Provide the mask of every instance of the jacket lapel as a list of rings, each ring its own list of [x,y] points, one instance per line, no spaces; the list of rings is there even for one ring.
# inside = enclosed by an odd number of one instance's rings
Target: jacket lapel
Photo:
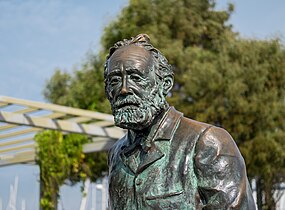
[[[142,161],[139,165],[137,171],[137,173],[139,173],[145,169],[149,166],[154,163],[160,159],[164,156],[164,153],[155,145],[157,144],[153,144],[149,151],[144,155],[144,157]]]
[[[169,142],[172,138],[180,122],[181,117],[183,116],[182,113],[178,112],[171,106],[168,111],[162,121],[156,129],[153,136],[151,140],[151,146],[148,150],[143,156],[143,160],[139,163],[138,158],[136,158],[135,152],[131,152],[138,150],[135,145],[129,145],[128,140],[131,137],[129,132],[126,136],[125,141],[121,149],[121,159],[125,166],[129,168],[134,174],[140,173],[148,167],[165,156],[165,155],[169,149]]]
[[[159,125],[155,134],[153,137],[150,149],[146,152],[142,161],[139,165],[136,173],[140,173],[148,167],[153,164],[164,156],[169,150],[170,142],[180,122],[182,115],[183,117],[182,113],[178,112],[172,107],[171,106],[166,114],[166,115],[162,120],[162,121]]]
[[[129,141],[129,139],[132,138],[130,133],[128,132],[126,136],[125,137],[124,142],[121,147],[120,150],[120,157],[123,164],[128,168],[135,174],[138,166],[136,159],[134,154],[136,149],[136,145],[132,144],[130,146]]]
[[[136,160],[135,155],[130,155],[132,156],[126,157],[122,152],[121,154],[121,159],[124,165],[130,169],[134,174],[136,173],[138,166],[138,164]]]

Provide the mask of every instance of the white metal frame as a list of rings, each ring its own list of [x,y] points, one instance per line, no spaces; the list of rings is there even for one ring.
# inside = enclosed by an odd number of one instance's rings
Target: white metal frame
[[[38,132],[44,129],[57,130],[67,133],[74,133],[85,134],[91,136],[94,142],[83,145],[83,150],[85,153],[107,150],[111,147],[116,140],[124,135],[124,131],[123,130],[113,126],[113,117],[112,115],[69,107],[46,103],[31,101],[4,96],[0,96],[0,167],[2,166],[20,163],[34,163],[35,159],[35,146],[34,135]]]

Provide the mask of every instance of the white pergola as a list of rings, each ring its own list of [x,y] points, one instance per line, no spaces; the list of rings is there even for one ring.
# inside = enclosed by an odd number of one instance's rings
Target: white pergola
[[[36,147],[34,139],[35,134],[40,131],[45,129],[56,130],[66,133],[76,133],[89,135],[94,142],[83,145],[83,152],[88,153],[92,152],[108,150],[116,140],[124,135],[124,131],[114,126],[112,115],[96,112],[74,108],[52,104],[19,99],[5,96],[0,96],[0,166],[23,163],[35,163],[35,149]]]

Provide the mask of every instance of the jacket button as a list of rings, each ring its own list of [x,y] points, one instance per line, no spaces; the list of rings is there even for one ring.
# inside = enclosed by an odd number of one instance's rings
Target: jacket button
[[[139,177],[136,181],[136,185],[141,185],[142,183],[142,179],[140,178]]]

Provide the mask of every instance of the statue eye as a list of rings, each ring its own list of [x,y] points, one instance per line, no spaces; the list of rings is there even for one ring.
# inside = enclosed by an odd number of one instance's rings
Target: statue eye
[[[120,81],[120,77],[116,76],[115,76],[111,78],[110,81],[110,85],[117,85]]]
[[[139,82],[143,79],[142,78],[140,75],[136,74],[132,74],[130,77],[130,79],[134,81],[135,82]]]

